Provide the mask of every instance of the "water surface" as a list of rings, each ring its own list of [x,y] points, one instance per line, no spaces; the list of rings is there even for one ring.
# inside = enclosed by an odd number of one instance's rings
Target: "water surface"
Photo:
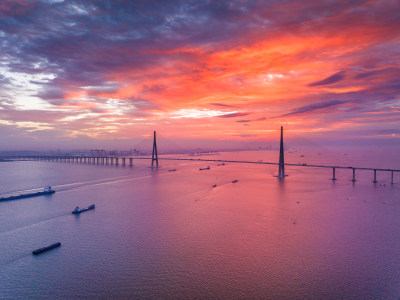
[[[284,182],[276,180],[277,167],[228,163],[222,167],[215,163],[175,161],[160,161],[161,168],[157,170],[148,169],[149,161],[140,160],[132,167],[81,164],[77,163],[25,161],[0,163],[1,194],[5,194],[37,189],[51,184],[57,191],[54,195],[0,202],[0,296],[7,299],[46,298],[127,298],[396,298],[400,297],[400,193],[399,182],[391,186],[389,174],[378,173],[378,184],[372,184],[372,172],[359,172],[356,183],[351,182],[351,171],[338,171],[336,182],[329,180],[332,170],[297,167],[287,168],[288,176]],[[296,163],[342,162],[354,166],[371,162],[388,167],[389,162],[376,153],[354,156],[348,153],[320,153],[296,152],[287,154],[286,161]],[[224,153],[203,158],[277,161],[277,153],[270,151]],[[31,250],[60,241],[63,246],[38,256],[32,256]],[[96,209],[77,216],[70,214],[75,206],[85,207],[96,203]],[[210,170],[200,171],[199,168],[208,166]]]

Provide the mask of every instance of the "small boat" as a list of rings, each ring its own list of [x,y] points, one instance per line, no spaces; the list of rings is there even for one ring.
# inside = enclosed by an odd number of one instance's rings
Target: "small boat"
[[[218,186],[215,184],[211,187],[215,187],[214,188]]]
[[[218,164],[218,166],[224,166],[226,164],[224,163],[220,163],[222,164]]]
[[[238,182],[238,180],[233,180],[232,183],[234,183]]]
[[[52,189],[50,185],[49,187],[44,188],[44,190],[40,192],[31,193],[27,194],[24,194],[13,196],[4,197],[0,198],[0,201],[4,201],[20,199],[25,198],[31,197],[44,195],[56,193],[54,192],[56,191]]]
[[[47,251],[58,247],[62,245],[60,244],[62,243],[58,242],[56,243],[55,243],[51,245],[37,249],[33,251],[32,252],[33,255],[37,255]]]
[[[177,170],[175,169],[172,169],[168,170],[168,172],[173,172]]]
[[[209,170],[210,168],[210,166],[205,167],[207,168],[199,168],[199,170]]]
[[[73,212],[72,210],[72,214],[79,214],[81,213],[95,208],[95,205],[93,204],[88,207],[86,208],[80,208],[78,205],[74,210]]]

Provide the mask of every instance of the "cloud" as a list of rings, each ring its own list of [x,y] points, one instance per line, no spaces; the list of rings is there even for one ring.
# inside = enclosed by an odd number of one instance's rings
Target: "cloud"
[[[234,106],[222,103],[209,103],[209,104],[214,106],[221,107],[231,108]]]
[[[315,103],[311,104],[294,109],[292,112],[278,116],[280,117],[289,116],[308,113],[323,109],[334,107],[346,103],[346,101],[340,100],[328,100],[323,102]]]
[[[114,137],[125,137],[156,126],[180,134],[185,130],[194,136],[211,135],[215,137],[222,136],[229,128],[240,136],[245,126],[251,123],[253,132],[265,132],[279,125],[276,116],[296,116],[296,129],[307,130],[316,125],[331,132],[334,128],[351,124],[368,124],[380,112],[395,111],[399,105],[395,102],[400,96],[398,58],[400,54],[400,4],[396,1],[322,1],[309,3],[306,7],[301,1],[162,1],[88,1],[6,0],[0,2],[0,84],[1,88],[0,105],[5,120],[12,122],[40,122],[40,115],[57,129],[57,133],[75,135],[80,131],[88,135],[93,132],[104,137],[111,131]],[[202,119],[214,116],[212,130]],[[251,112],[252,119],[244,118]],[[332,74],[325,78],[320,74]]]
[[[223,118],[232,118],[244,116],[249,115],[249,113],[243,113],[237,112],[239,113],[234,113],[226,114],[218,116],[218,117]]]
[[[355,76],[353,77],[356,79],[375,78],[375,79],[381,77],[398,78],[400,75],[400,68],[396,67],[388,67],[390,68],[376,69],[370,70],[359,73]]]
[[[317,86],[329,85],[340,81],[344,79],[345,71],[340,71],[322,80],[311,83],[308,86],[312,87]]]
[[[257,135],[251,134],[242,134],[238,135],[235,136],[237,136],[245,138],[254,137],[258,136]]]

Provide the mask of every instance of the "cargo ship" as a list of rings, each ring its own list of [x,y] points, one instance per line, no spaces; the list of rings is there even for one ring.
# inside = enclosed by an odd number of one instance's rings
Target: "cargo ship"
[[[77,206],[74,210],[73,212],[72,210],[72,214],[80,214],[82,212],[96,208],[95,207],[95,205],[93,204],[91,205],[87,208],[79,208],[79,206]]]
[[[62,243],[59,242],[55,243],[51,245],[44,247],[38,249],[33,251],[32,252],[33,255],[37,255],[47,251],[58,247],[62,245],[60,244]]]
[[[4,201],[20,199],[25,198],[39,196],[44,195],[51,194],[55,193],[55,189],[54,191],[50,186],[46,188],[45,187],[43,191],[39,192],[24,194],[12,196],[4,197],[2,197],[1,196],[0,201]]]

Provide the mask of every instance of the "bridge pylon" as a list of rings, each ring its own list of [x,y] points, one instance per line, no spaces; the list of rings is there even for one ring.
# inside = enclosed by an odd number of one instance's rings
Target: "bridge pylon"
[[[154,131],[153,147],[152,158],[151,167],[152,169],[154,165],[154,161],[156,162],[156,166],[158,169],[158,156],[156,140],[156,131]]]
[[[283,137],[283,126],[281,126],[281,131],[280,146],[279,163],[279,172],[277,177],[281,180],[285,178],[287,176],[285,173],[284,155]]]

